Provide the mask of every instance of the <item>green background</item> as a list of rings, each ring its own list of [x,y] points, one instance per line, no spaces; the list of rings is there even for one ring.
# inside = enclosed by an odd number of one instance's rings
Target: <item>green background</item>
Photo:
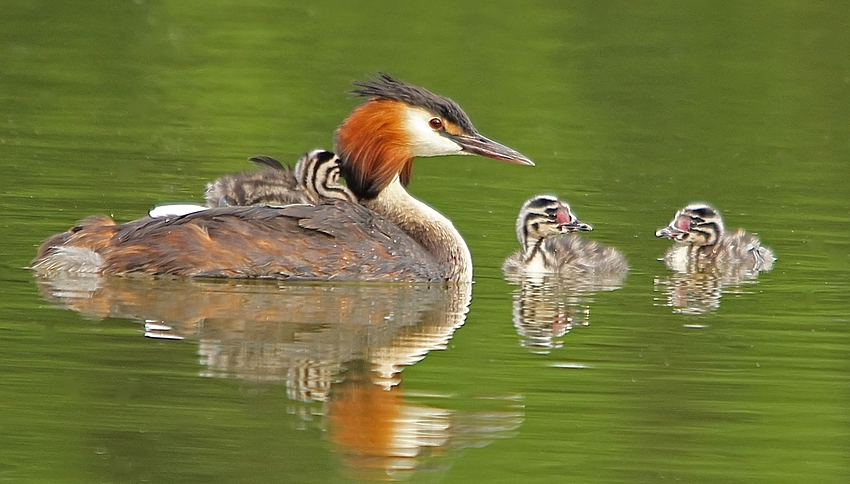
[[[843,482],[850,473],[850,195],[850,5],[841,1],[733,2],[719,1],[396,3],[385,2],[159,1],[1,1],[0,6],[0,390],[0,482],[343,482],[360,479],[407,479],[413,482]],[[392,390],[405,407],[449,415],[448,440],[416,457],[413,471],[393,473],[364,469],[332,436],[332,408],[320,401],[300,402],[281,380],[231,371],[211,378],[204,345],[227,340],[214,334],[172,342],[142,337],[144,312],[85,314],[44,298],[26,267],[40,241],[90,214],[105,213],[122,222],[142,216],[157,202],[202,200],[204,184],[221,174],[250,168],[245,158],[262,153],[287,161],[314,147],[331,148],[333,130],[357,102],[346,95],[351,81],[381,70],[456,100],[482,133],[535,159],[536,168],[512,166],[473,156],[417,160],[410,191],[450,217],[467,240],[475,261],[475,284],[466,324],[455,332],[445,351],[434,351],[403,371],[404,382]],[[587,324],[557,339],[563,346],[542,352],[524,347],[511,318],[516,287],[504,281],[498,267],[517,246],[513,227],[517,209],[531,194],[558,193],[594,231],[587,236],[622,249],[633,267],[622,289],[574,299],[556,294]],[[780,257],[774,270],[741,287],[724,287],[717,310],[689,315],[674,310],[658,281],[670,276],[658,259],[669,245],[652,236],[680,207],[694,200],[710,201],[724,213],[727,225],[755,232]],[[363,369],[350,362],[330,377],[336,389],[363,376]],[[242,285],[219,284],[200,290],[213,303],[245,290]],[[309,334],[333,334],[335,322],[294,317],[292,325],[317,325]],[[167,285],[174,302],[198,297],[193,283]],[[272,306],[285,287],[247,285]],[[359,305],[386,297],[380,289],[364,289]],[[209,331],[216,313],[192,320]],[[279,341],[255,335],[232,343]]]

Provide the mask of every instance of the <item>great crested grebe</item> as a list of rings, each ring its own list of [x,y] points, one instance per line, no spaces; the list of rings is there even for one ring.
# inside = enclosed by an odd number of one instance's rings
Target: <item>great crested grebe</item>
[[[677,243],[666,252],[664,260],[669,268],[678,272],[686,272],[704,269],[710,265],[722,268],[734,266],[743,266],[755,271],[770,271],[776,259],[772,251],[766,247],[762,247],[758,238],[740,229],[731,234],[726,232],[720,213],[710,205],[703,203],[693,203],[677,211],[669,225],[656,231],[655,236],[674,240]]]
[[[454,101],[381,74],[375,79],[355,83],[354,95],[370,98],[355,108],[336,131],[335,142],[342,174],[359,203],[335,199],[315,205],[216,207],[181,216],[150,218],[119,224],[104,216],[87,218],[67,232],[55,235],[43,243],[30,267],[40,272],[78,272],[116,274],[139,273],[158,275],[328,280],[420,281],[472,281],[472,263],[467,245],[449,220],[435,210],[410,195],[404,187],[409,183],[414,157],[459,154],[476,154],[499,160],[528,165],[534,165],[525,155],[480,135],[464,112]]]
[[[593,230],[591,226],[578,220],[572,212],[569,205],[556,197],[548,195],[539,195],[530,199],[523,204],[516,222],[516,233],[522,249],[506,259],[502,267],[504,272],[509,275],[537,273],[608,275],[624,275],[628,270],[628,265],[623,255],[613,248],[607,247],[595,241],[581,237],[572,232]]]

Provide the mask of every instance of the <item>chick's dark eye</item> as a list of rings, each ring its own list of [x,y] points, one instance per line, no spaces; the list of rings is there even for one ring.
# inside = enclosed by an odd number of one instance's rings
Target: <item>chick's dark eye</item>
[[[429,119],[429,124],[431,128],[437,130],[442,128],[443,127],[443,123],[441,119],[436,117]]]

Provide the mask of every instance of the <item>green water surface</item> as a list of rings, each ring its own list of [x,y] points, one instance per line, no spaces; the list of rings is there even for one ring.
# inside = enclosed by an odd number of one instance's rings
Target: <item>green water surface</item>
[[[340,482],[378,480],[460,483],[611,482],[847,482],[850,466],[850,4],[838,1],[738,2],[434,2],[114,1],[0,1],[0,482]],[[357,102],[346,95],[351,81],[381,70],[457,100],[483,134],[523,152],[538,164],[532,169],[472,156],[417,160],[410,191],[451,218],[469,244],[475,263],[475,282],[464,320],[466,297],[434,288],[288,285],[205,281],[95,281],[91,287],[39,285],[26,267],[41,240],[92,214],[107,214],[122,222],[143,216],[155,203],[202,200],[205,183],[224,173],[250,169],[247,157],[261,153],[290,161],[309,148],[331,148],[333,130]],[[516,301],[523,289],[504,280],[499,265],[517,247],[513,223],[522,201],[539,192],[561,195],[594,230],[586,236],[621,249],[632,267],[623,285],[610,291],[543,293],[526,314],[544,315],[531,328],[518,323]],[[723,212],[728,226],[755,232],[779,257],[773,270],[745,283],[713,286],[709,303],[687,311],[687,294],[666,290],[671,274],[658,259],[669,245],[653,236],[681,206],[696,199],[711,202]]]

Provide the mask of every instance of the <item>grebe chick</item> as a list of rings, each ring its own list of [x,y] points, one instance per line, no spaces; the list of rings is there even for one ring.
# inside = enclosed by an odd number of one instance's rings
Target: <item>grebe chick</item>
[[[315,204],[327,199],[338,199],[356,202],[356,196],[344,185],[339,183],[340,161],[333,153],[323,150],[313,150],[302,155],[293,169],[285,167],[276,159],[266,156],[256,156],[249,159],[268,168],[258,172],[248,172],[223,176],[214,182],[207,185],[207,205],[173,203],[158,205],[148,213],[151,218],[175,217],[181,216],[215,207],[230,206],[268,205],[279,206],[299,203],[306,204]]]
[[[593,230],[591,226],[578,220],[571,210],[569,205],[556,197],[548,195],[538,195],[526,201],[520,210],[516,225],[516,233],[522,249],[506,259],[502,267],[503,271],[509,275],[539,273],[602,275],[607,276],[613,275],[624,276],[628,269],[628,265],[623,255],[616,250],[592,240],[584,238],[572,232]]]
[[[474,154],[519,164],[534,165],[521,153],[481,136],[456,102],[381,74],[375,79],[355,83],[353,94],[369,98],[354,109],[334,135],[342,175],[360,204],[345,200],[331,200],[314,205],[215,207],[181,216],[142,219],[119,225],[107,217],[89,218],[67,232],[53,236],[43,243],[30,267],[44,273],[63,271],[115,274],[138,273],[160,275],[327,280],[414,281],[445,281],[472,282],[472,262],[466,243],[449,220],[405,191],[415,157],[457,154]]]
[[[703,203],[693,203],[676,212],[669,225],[656,231],[655,236],[674,240],[676,244],[667,251],[663,260],[672,271],[683,272],[701,270],[711,265],[722,268],[737,266],[756,271],[770,271],[776,258],[770,249],[762,246],[758,238],[739,229],[733,233],[726,233],[720,213],[710,205]]]
[[[205,195],[207,207],[234,206],[245,206],[261,204],[282,206],[297,203],[316,204],[324,198],[333,198],[356,201],[354,194],[339,182],[340,168],[339,159],[333,153],[323,150],[313,150],[301,156],[293,168],[286,167],[276,159],[263,155],[253,157],[248,160],[264,168],[258,171],[225,175],[208,184]]]

